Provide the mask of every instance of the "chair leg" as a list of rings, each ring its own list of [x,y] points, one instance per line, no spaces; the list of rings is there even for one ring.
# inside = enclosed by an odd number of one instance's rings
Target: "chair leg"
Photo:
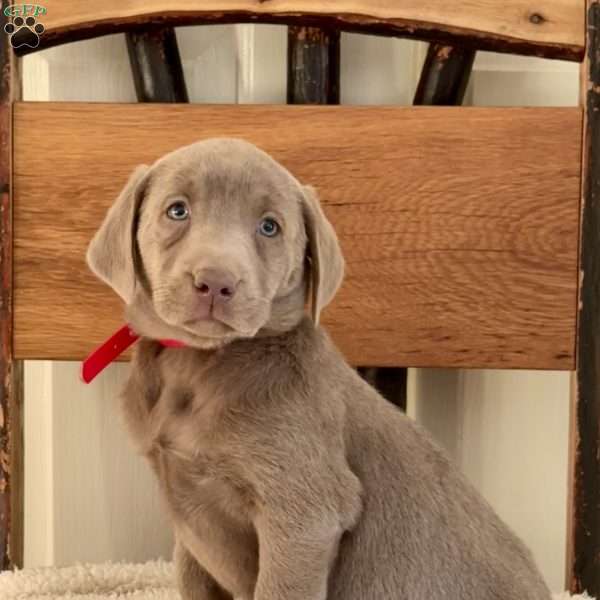
[[[10,161],[12,143],[11,104],[18,91],[14,82],[17,74],[15,58],[7,36],[3,36],[0,46],[0,236],[0,571],[23,565],[23,461],[21,404],[23,364],[14,360],[13,347],[13,336],[12,235],[12,209]],[[8,19],[2,11],[0,18],[0,29],[3,29]]]
[[[583,147],[583,207],[581,257],[581,285],[578,330],[578,361],[574,387],[571,435],[571,479],[567,565],[568,584],[572,593],[587,593],[594,597],[600,596],[600,244],[598,232],[600,228],[600,4],[595,0],[588,0],[587,58],[583,72],[585,120]]]

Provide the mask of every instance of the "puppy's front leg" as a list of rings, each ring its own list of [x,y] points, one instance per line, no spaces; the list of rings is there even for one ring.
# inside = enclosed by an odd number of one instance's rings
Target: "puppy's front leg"
[[[183,600],[233,600],[231,596],[223,590],[203,568],[181,543],[177,542],[175,547],[174,556],[174,560],[177,578],[178,588]]]
[[[259,553],[259,568],[254,600],[326,600],[329,576],[337,554],[341,536],[355,526],[362,510],[362,485],[347,462],[341,421],[307,420],[303,402],[295,402],[284,416],[279,403],[279,414],[269,411],[265,428],[257,433],[241,455],[249,458],[243,462],[244,474],[253,493],[252,522],[258,538]]]
[[[262,513],[255,521],[259,539],[259,573],[254,600],[325,600],[327,596],[327,585],[331,566],[336,555],[342,531],[341,525],[335,515],[298,513],[295,518],[289,518],[291,514]]]

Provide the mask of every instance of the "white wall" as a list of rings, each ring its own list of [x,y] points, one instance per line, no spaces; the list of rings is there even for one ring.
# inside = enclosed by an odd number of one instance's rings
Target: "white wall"
[[[117,365],[97,379],[93,386],[87,387],[79,381],[79,365],[75,363],[53,363],[47,361],[27,363],[25,373],[26,400],[25,405],[26,481],[25,504],[25,565],[66,565],[79,561],[124,560],[141,561],[157,554],[167,555],[172,543],[169,527],[160,504],[155,481],[148,467],[133,453],[120,422],[115,400],[128,371],[127,365]]]
[[[79,384],[76,364],[43,362],[26,364],[26,528],[25,557],[27,566],[71,563],[80,560],[140,560],[170,553],[171,541],[147,466],[134,455],[120,427],[113,400],[128,367],[114,366],[90,387]],[[551,586],[557,590],[563,587],[566,511],[567,443],[569,392],[567,374],[521,372],[412,370],[409,378],[410,412],[432,430],[503,517],[530,545]],[[278,103],[285,102],[286,36],[284,28],[263,26],[187,27],[177,31],[192,102],[231,102]],[[123,35],[56,48],[25,58],[23,67],[25,99],[135,101]],[[342,101],[353,104],[410,104],[426,46],[418,43],[344,34],[342,42]],[[574,65],[530,59],[485,54],[479,55],[468,97],[473,104],[560,105],[577,103],[578,73]]]

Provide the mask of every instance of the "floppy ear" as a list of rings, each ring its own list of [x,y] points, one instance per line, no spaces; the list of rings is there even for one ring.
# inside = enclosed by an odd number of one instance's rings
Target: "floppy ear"
[[[100,279],[112,287],[128,305],[132,301],[135,289],[137,254],[135,245],[138,211],[142,200],[150,169],[145,165],[140,165],[135,169],[126,185],[115,202],[109,210],[102,224],[89,245],[86,258],[90,268]]]
[[[310,264],[311,304],[311,314],[316,326],[319,322],[320,313],[332,300],[341,285],[344,274],[344,261],[335,231],[322,210],[316,191],[310,186],[304,186],[303,211],[306,231],[308,239],[308,256]]]

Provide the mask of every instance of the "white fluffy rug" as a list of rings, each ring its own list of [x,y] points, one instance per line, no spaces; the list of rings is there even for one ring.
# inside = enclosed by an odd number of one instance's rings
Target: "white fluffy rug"
[[[79,565],[71,567],[27,569],[15,572],[0,573],[0,599],[6,600],[181,600],[174,586],[172,564],[160,561],[147,563],[142,565],[118,564]],[[556,600],[568,600],[572,597],[567,594],[556,595]],[[590,600],[588,596],[576,596],[581,600]]]
[[[138,565],[110,563],[91,565],[80,565],[62,568],[38,568],[0,574],[0,599],[5,600],[162,600],[181,600],[174,585],[173,570],[171,563],[159,561]]]

